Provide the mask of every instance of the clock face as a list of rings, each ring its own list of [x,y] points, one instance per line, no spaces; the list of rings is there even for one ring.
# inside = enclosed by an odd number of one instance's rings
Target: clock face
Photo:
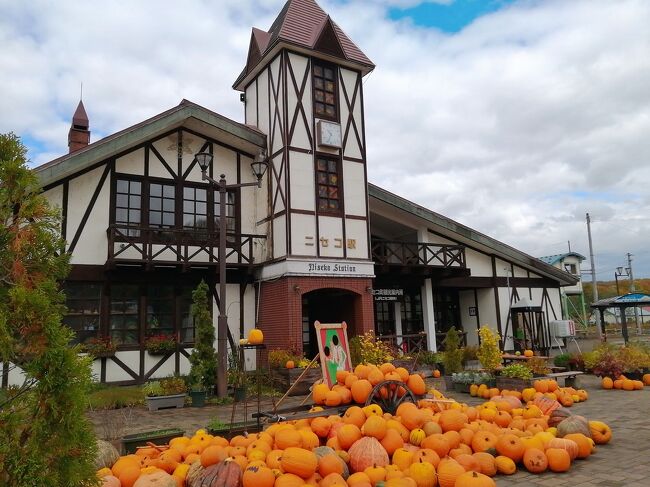
[[[341,134],[340,125],[336,123],[321,120],[318,125],[319,127],[319,145],[340,148],[341,146]]]

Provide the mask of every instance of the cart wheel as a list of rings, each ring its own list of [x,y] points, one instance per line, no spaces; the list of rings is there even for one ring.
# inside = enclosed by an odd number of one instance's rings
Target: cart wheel
[[[383,412],[387,412],[394,415],[398,407],[404,401],[415,403],[416,399],[414,394],[404,382],[393,380],[389,380],[380,382],[374,387],[367,400],[365,405],[377,404],[382,408]]]

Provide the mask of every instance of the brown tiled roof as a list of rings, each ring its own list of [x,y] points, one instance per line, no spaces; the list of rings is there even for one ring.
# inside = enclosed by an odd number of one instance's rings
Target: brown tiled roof
[[[279,42],[285,42],[309,49],[319,50],[316,46],[323,30],[327,28],[329,22],[332,27],[344,58],[348,61],[364,65],[371,70],[375,68],[373,63],[314,0],[288,0],[267,33],[254,27],[251,42],[256,42],[262,58]],[[249,58],[248,63],[234,84],[237,85],[258,64],[259,60]],[[328,50],[327,54],[332,54],[332,50]]]

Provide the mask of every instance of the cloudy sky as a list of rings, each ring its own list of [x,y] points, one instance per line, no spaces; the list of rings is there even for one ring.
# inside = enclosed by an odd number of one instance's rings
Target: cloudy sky
[[[613,280],[615,267],[625,265],[625,253],[632,252],[636,277],[650,277],[650,4],[647,0],[347,0],[323,0],[319,3],[378,66],[364,81],[369,178],[373,182],[535,256],[566,252],[568,240],[573,250],[588,256],[585,213],[590,212],[599,280]],[[90,118],[93,141],[143,120],[188,99],[240,121],[244,110],[231,86],[245,62],[251,26],[268,29],[285,0],[86,1],[0,0],[0,132],[14,131],[23,138],[35,166],[67,152],[67,132],[83,81],[83,99]]]

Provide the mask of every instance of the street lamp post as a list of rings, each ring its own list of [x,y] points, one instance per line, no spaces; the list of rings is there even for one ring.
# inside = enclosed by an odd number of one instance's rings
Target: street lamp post
[[[219,243],[218,250],[219,272],[219,313],[217,325],[217,356],[218,360],[217,379],[217,397],[225,397],[227,393],[227,350],[228,324],[226,310],[226,243],[227,226],[226,203],[228,190],[254,186],[261,188],[261,182],[268,165],[264,151],[260,150],[250,167],[258,182],[234,184],[227,184],[224,173],[218,181],[209,176],[207,172],[213,159],[213,155],[205,152],[197,153],[195,157],[202,173],[202,179],[216,187],[219,193]]]

